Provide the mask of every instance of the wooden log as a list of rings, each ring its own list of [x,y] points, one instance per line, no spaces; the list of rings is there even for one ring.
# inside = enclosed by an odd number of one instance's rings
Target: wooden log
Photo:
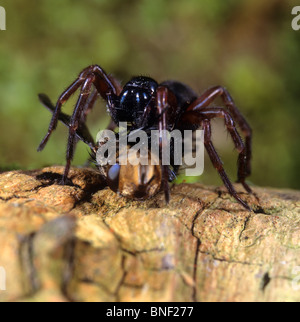
[[[142,202],[127,200],[105,188],[98,173],[91,169],[72,169],[70,175],[74,186],[59,186],[58,182],[63,172],[63,167],[53,167],[35,171],[13,171],[0,174],[0,301],[300,301],[300,192],[296,191],[254,187],[255,196],[244,193],[239,184],[234,185],[254,211],[250,213],[241,206],[222,188],[204,186],[200,184],[183,184],[171,186],[171,203],[166,207],[162,193],[152,199]]]

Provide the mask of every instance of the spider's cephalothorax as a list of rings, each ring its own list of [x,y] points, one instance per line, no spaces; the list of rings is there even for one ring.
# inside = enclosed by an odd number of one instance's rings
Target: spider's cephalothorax
[[[60,96],[55,107],[51,103],[46,95],[40,94],[40,100],[53,113],[48,132],[37,150],[42,150],[46,144],[51,134],[56,127],[59,120],[69,127],[66,163],[62,183],[66,182],[75,148],[78,139],[89,145],[94,155],[100,147],[94,141],[85,124],[86,118],[99,94],[107,103],[108,110],[112,118],[109,128],[113,128],[120,122],[128,122],[129,132],[139,129],[143,129],[148,133],[153,129],[158,129],[160,134],[159,147],[161,156],[163,141],[166,130],[180,130],[183,134],[183,130],[202,128],[204,132],[204,144],[209,156],[230,194],[247,209],[251,210],[247,203],[237,194],[223,167],[222,162],[215,149],[211,140],[211,120],[215,118],[222,118],[238,152],[238,180],[244,187],[247,192],[252,192],[244,179],[251,174],[251,150],[252,132],[250,126],[239,111],[227,90],[219,85],[209,89],[199,96],[189,87],[181,82],[173,81],[166,81],[159,84],[151,78],[142,76],[132,78],[123,88],[113,77],[109,75],[99,65],[92,65],[83,70],[75,81]],[[106,179],[108,185],[113,190],[128,198],[141,199],[150,198],[160,190],[164,190],[166,202],[170,201],[170,193],[168,182],[174,180],[179,168],[173,164],[154,166],[134,165],[119,165],[117,160],[116,166],[100,167],[100,171]],[[61,112],[61,107],[77,89],[81,90],[72,117]],[[210,105],[219,96],[223,101],[225,107],[214,107]],[[244,136],[244,142],[236,128],[236,122]]]
[[[111,113],[112,118],[114,119],[115,123],[120,122],[131,122],[136,127],[140,127],[144,126],[148,123],[150,118],[153,117],[153,108],[154,99],[153,101],[154,95],[158,86],[157,82],[152,79],[148,77],[139,76],[131,79],[124,87],[119,97],[118,106]],[[144,114],[147,109],[149,110],[149,113]]]

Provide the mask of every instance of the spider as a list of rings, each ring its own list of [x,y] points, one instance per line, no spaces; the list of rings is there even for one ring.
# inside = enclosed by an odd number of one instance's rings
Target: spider
[[[85,124],[87,116],[99,95],[106,101],[111,120],[109,128],[114,129],[119,122],[128,122],[130,131],[137,129],[154,129],[170,131],[176,129],[183,131],[187,129],[195,130],[201,127],[204,131],[204,145],[212,163],[218,172],[229,193],[245,208],[251,212],[251,208],[237,193],[225,171],[222,162],[215,149],[211,139],[211,120],[215,118],[222,118],[238,153],[238,180],[249,194],[253,192],[245,181],[251,172],[251,151],[252,131],[249,125],[236,106],[231,96],[224,87],[216,86],[209,89],[199,96],[188,86],[180,82],[171,80],[160,83],[149,77],[143,76],[134,77],[122,87],[116,79],[106,73],[99,65],[91,65],[83,70],[76,79],[59,97],[55,107],[44,93],[39,95],[41,102],[53,113],[52,118],[46,135],[38,147],[38,152],[44,148],[51,134],[55,129],[59,120],[63,122],[69,129],[66,157],[66,164],[62,180],[62,184],[66,183],[76,144],[80,139],[89,146],[93,153],[97,153],[97,147]],[[105,177],[110,188],[124,196],[136,199],[146,199],[151,197],[159,191],[164,191],[166,203],[170,201],[170,192],[169,183],[175,179],[179,167],[174,165],[136,166],[128,165],[123,167],[117,164],[100,169]],[[67,115],[61,111],[62,105],[80,88],[80,93],[72,115]],[[211,103],[220,96],[225,107],[212,107]],[[244,136],[244,142],[236,128],[236,122]],[[162,144],[160,140],[160,150]]]

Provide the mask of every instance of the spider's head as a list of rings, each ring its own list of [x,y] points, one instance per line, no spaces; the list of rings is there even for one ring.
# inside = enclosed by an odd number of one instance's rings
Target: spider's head
[[[136,124],[140,124],[144,112],[149,105],[151,101],[155,94],[156,90],[158,86],[157,82],[151,78],[143,76],[139,76],[131,79],[124,87],[119,97],[119,107],[116,113],[117,121],[132,122]]]
[[[114,191],[125,197],[132,199],[139,200],[143,200],[151,198],[153,196],[160,190],[162,178],[161,173],[161,169],[160,165],[151,165],[151,161],[149,158],[149,165],[144,165],[140,164],[135,165],[131,164],[129,159],[126,165],[121,165],[117,163],[108,167],[106,171],[106,178],[108,186]],[[149,151],[149,156],[153,158],[153,155],[151,156]]]

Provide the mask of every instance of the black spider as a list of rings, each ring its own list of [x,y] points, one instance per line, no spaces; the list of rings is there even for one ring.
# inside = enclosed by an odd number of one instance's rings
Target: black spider
[[[223,167],[222,162],[211,141],[211,120],[215,118],[223,118],[227,129],[239,154],[238,159],[238,180],[244,187],[247,192],[253,192],[244,180],[251,173],[251,146],[252,132],[250,126],[239,111],[227,90],[219,85],[209,89],[199,96],[185,84],[175,81],[166,81],[159,84],[151,78],[142,76],[132,78],[123,88],[116,80],[97,65],[93,65],[84,69],[76,80],[62,93],[54,107],[46,95],[42,94],[40,96],[42,103],[51,110],[53,114],[47,134],[39,146],[38,152],[44,148],[51,134],[56,127],[59,119],[69,127],[66,162],[62,183],[65,183],[68,175],[76,144],[79,139],[89,145],[93,152],[97,153],[97,147],[85,124],[87,115],[92,108],[99,94],[106,102],[112,121],[109,127],[113,128],[120,122],[128,122],[130,132],[136,129],[157,129],[161,131],[178,129],[182,132],[187,129],[196,129],[201,127],[204,131],[204,145],[213,164],[231,195],[248,210],[252,210],[247,203],[240,198],[229,179]],[[114,190],[128,197],[139,199],[145,199],[151,197],[160,190],[164,190],[166,202],[169,202],[170,194],[168,182],[173,180],[179,168],[175,165],[141,166],[133,166],[129,164],[121,167],[117,164],[101,169],[107,180],[108,185]],[[72,115],[69,116],[61,112],[61,107],[80,87],[80,94]],[[218,97],[222,97],[225,107],[211,107],[210,104]],[[245,143],[241,138],[236,128],[235,122],[237,123],[245,137]]]

